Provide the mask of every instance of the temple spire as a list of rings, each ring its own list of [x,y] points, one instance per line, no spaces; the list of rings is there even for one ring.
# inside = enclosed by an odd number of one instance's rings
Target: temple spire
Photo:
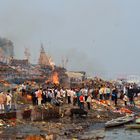
[[[39,60],[39,65],[44,66],[51,66],[49,59],[49,58],[46,53],[42,43],[41,44],[41,48]]]

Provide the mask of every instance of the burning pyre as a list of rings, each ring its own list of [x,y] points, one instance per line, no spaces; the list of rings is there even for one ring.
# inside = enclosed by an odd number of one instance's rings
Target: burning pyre
[[[53,72],[52,73],[48,80],[46,80],[45,84],[46,82],[46,84],[50,84],[50,83],[55,85],[59,85],[59,76],[58,72],[55,71]]]
[[[52,76],[52,81],[55,85],[59,85],[59,76],[57,72],[54,72]]]

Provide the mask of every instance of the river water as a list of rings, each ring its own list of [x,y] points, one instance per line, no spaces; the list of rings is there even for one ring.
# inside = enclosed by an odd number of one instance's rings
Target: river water
[[[91,126],[89,130],[87,131],[86,135],[90,134],[88,135],[93,134],[94,136],[94,131],[98,133],[99,134],[99,137],[102,136],[98,139],[105,140],[140,140],[140,129],[126,129],[125,126],[113,128],[108,129],[104,129],[104,124],[94,124],[96,125]],[[100,135],[99,133],[101,133],[101,135]]]
[[[105,138],[102,140],[140,140],[140,130],[127,130],[123,128],[118,128],[116,129],[106,130],[105,133]]]
[[[88,130],[88,131],[81,135],[78,140],[82,139],[85,140],[92,137],[93,136],[98,133],[99,137],[98,139],[101,140],[140,140],[140,130],[128,130],[123,127],[119,127],[111,129],[105,129],[96,127],[98,128],[95,131],[95,125]],[[25,126],[20,126],[15,129],[11,128],[7,128],[3,133],[1,130],[0,139],[1,140],[11,140],[24,139],[26,138],[25,136],[32,136],[31,138],[29,137],[25,140],[46,140],[40,137],[39,139],[40,134],[39,129],[27,125],[24,127]],[[24,138],[23,138],[19,136],[24,135]],[[99,124],[99,126],[102,126],[102,124]],[[61,138],[58,139],[61,140]],[[88,139],[91,140],[93,139]],[[70,140],[69,138],[68,140]]]

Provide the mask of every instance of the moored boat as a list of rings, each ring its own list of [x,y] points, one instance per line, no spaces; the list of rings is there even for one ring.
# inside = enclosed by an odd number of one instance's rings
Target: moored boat
[[[139,118],[137,119],[136,120],[136,124],[140,124],[140,118]]]
[[[105,122],[105,126],[106,128],[118,126],[128,123],[134,121],[134,115],[129,115],[131,116],[126,116],[115,119],[111,119],[113,120],[107,122],[106,124]]]
[[[126,125],[124,126],[128,129],[140,129],[140,124],[132,124],[128,125]]]

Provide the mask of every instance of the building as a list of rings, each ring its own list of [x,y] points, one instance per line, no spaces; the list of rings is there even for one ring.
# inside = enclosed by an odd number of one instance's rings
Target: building
[[[80,85],[82,85],[84,81],[86,78],[86,72],[82,72],[78,71],[80,72],[68,71],[66,73],[68,77],[69,81],[70,87],[74,87]]]
[[[18,60],[20,59],[11,59],[9,63],[11,66],[20,67],[25,68],[23,67],[28,67],[29,65],[28,59]]]
[[[128,76],[126,80],[127,80],[128,83],[134,83],[139,84],[140,82],[140,76],[135,75],[132,75]]]
[[[14,78],[20,76],[20,74],[17,70],[12,68],[8,65],[4,63],[0,62],[0,76],[1,80],[4,79],[9,79]]]

